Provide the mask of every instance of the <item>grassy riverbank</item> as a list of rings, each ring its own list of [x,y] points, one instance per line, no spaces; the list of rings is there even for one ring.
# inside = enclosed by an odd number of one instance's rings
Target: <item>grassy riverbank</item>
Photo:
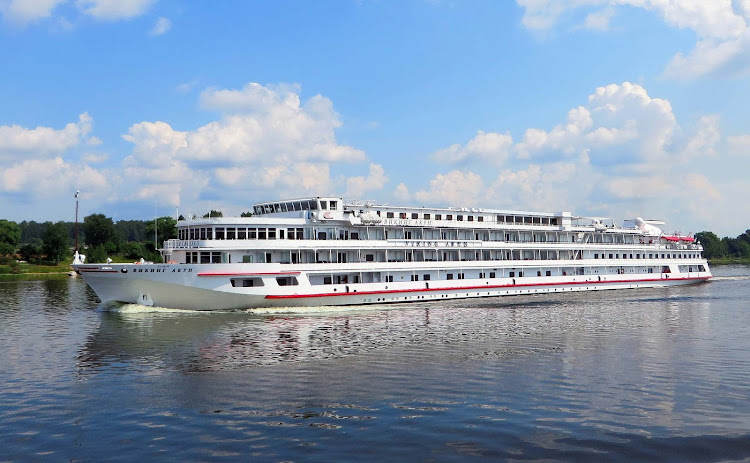
[[[70,269],[69,263],[62,263],[58,265],[39,265],[35,264],[11,262],[6,264],[0,264],[0,281],[35,280],[62,278],[66,278]]]
[[[708,259],[709,266],[725,265],[736,264],[746,265],[750,265],[750,258],[736,257],[725,257],[721,258]]]

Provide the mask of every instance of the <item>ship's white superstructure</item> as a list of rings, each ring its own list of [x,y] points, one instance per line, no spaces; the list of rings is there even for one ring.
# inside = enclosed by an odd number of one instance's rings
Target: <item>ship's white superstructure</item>
[[[668,286],[700,282],[712,277],[701,247],[690,237],[664,234],[655,225],[662,223],[635,218],[618,227],[612,219],[577,217],[568,212],[551,213],[462,208],[399,207],[363,202],[344,203],[341,198],[318,197],[256,204],[251,218],[205,218],[178,222],[178,238],[166,241],[161,251],[167,263],[107,264],[73,264],[102,300],[200,310],[266,307],[370,304],[557,292]]]

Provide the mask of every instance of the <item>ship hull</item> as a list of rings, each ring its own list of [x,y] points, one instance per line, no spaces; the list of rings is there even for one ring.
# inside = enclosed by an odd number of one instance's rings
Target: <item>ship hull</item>
[[[485,278],[459,280],[384,282],[326,285],[309,285],[304,269],[283,271],[278,266],[268,267],[241,264],[215,265],[154,264],[150,265],[117,264],[72,266],[92,288],[103,302],[114,302],[193,310],[231,310],[257,308],[309,307],[434,301],[461,298],[493,297],[519,295],[662,287],[701,283],[711,278],[710,271],[660,274],[573,275],[549,277]],[[265,286],[248,288],[232,286],[232,280],[250,276],[262,278],[267,282]],[[274,286],[275,277],[294,274],[300,283],[294,286]]]

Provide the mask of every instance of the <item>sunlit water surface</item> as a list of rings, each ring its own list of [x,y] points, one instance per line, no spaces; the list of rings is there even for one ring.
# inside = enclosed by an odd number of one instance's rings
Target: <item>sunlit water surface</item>
[[[82,280],[0,283],[0,461],[203,460],[314,461],[465,461],[484,458],[499,461],[750,461],[750,267],[716,267],[714,281],[685,287],[445,301],[307,313],[195,312],[154,310],[139,306],[103,307]]]

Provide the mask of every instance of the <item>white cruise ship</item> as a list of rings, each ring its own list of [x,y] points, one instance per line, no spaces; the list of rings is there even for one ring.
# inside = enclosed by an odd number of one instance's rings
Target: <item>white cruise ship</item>
[[[656,226],[664,223],[636,218],[619,226],[611,219],[577,217],[568,212],[554,213],[465,208],[402,207],[362,202],[345,203],[340,197],[318,197],[256,204],[251,218],[208,218],[177,222],[178,238],[167,241],[161,251],[166,263],[92,264],[76,262],[73,266],[102,300],[196,310],[370,304],[543,293],[670,286],[702,282],[712,277],[700,245],[692,237],[665,234]]]

